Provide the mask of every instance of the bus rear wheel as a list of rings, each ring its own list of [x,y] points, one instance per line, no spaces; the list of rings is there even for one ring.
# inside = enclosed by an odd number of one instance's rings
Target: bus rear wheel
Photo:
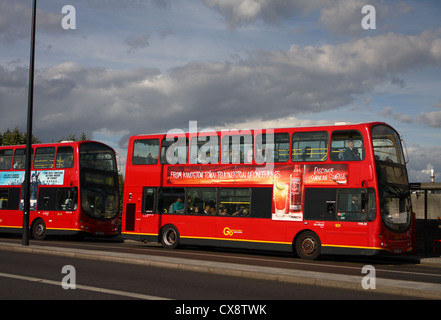
[[[32,235],[35,240],[41,240],[45,239],[46,235],[46,226],[43,220],[41,219],[36,219],[32,224],[31,231]]]
[[[303,259],[313,260],[317,259],[320,255],[321,251],[321,243],[319,238],[317,234],[311,231],[305,231],[300,234],[297,238],[295,242],[295,250],[298,256]]]
[[[176,227],[172,225],[167,225],[162,228],[160,239],[162,246],[167,249],[172,249],[176,248],[179,244],[180,238],[179,233]]]

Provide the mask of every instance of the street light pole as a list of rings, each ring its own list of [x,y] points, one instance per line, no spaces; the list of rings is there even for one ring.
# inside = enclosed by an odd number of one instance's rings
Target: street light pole
[[[32,129],[33,107],[34,72],[35,46],[36,9],[37,1],[33,0],[32,15],[31,43],[30,50],[29,82],[28,97],[27,133],[26,156],[24,187],[24,198],[23,221],[23,225],[22,246],[29,246],[29,223],[30,201],[30,180],[31,176],[32,154]]]

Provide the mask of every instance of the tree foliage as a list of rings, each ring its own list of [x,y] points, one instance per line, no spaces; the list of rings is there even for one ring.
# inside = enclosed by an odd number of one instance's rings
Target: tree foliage
[[[59,140],[58,141],[58,142],[65,141],[84,141],[88,140],[88,139],[85,133],[83,131],[81,135],[78,139],[76,136],[76,133],[70,134],[65,138],[64,137]]]
[[[26,132],[23,132],[17,127],[11,131],[9,128],[4,132],[0,132],[0,146],[21,145],[25,145],[27,141],[27,136]],[[59,142],[68,140],[69,141],[84,141],[88,140],[86,135],[83,131],[81,135],[78,139],[75,133],[69,134],[66,138],[62,138],[57,140]],[[33,135],[32,144],[36,144],[41,143],[38,137]]]
[[[27,134],[21,131],[20,131],[18,127],[11,131],[9,128],[4,132],[2,134],[0,131],[0,145],[4,146],[15,145],[22,145],[26,144],[27,140]],[[32,143],[40,143],[39,139],[33,135],[32,139]]]

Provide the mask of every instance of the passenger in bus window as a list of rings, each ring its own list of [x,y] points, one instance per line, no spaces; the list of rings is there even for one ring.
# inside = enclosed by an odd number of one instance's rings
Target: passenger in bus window
[[[212,209],[210,205],[207,204],[205,207],[204,212],[206,214],[212,214],[212,210],[210,209]]]
[[[301,157],[302,161],[306,161],[306,159],[311,158],[312,153],[311,152],[311,148],[310,146],[306,146],[303,153],[302,153]]]
[[[5,160],[3,156],[0,156],[0,170],[6,169],[10,169],[8,168],[7,167],[7,162],[6,164]]]
[[[15,162],[13,166],[14,169],[20,169],[21,167],[21,165],[20,160],[16,159],[18,160],[15,160]]]
[[[226,208],[225,207],[221,207],[219,210],[219,215],[227,215],[228,213]]]
[[[359,199],[357,195],[355,195],[353,196],[352,197],[350,211],[361,211],[361,208]]]
[[[358,152],[358,149],[354,147],[354,142],[353,140],[349,140],[348,142],[348,146],[345,150],[343,154],[343,159],[347,161],[360,160],[360,156]]]
[[[236,150],[232,151],[231,149],[230,152],[231,158],[231,162],[232,164],[236,164],[240,163],[240,159],[241,159],[240,155],[240,151]]]
[[[181,197],[178,197],[176,201],[177,202],[174,202],[170,208],[172,210],[170,210],[171,212],[169,213],[182,213],[184,209],[184,205],[183,201]]]
[[[245,163],[251,163],[253,159],[253,149],[249,148],[251,149],[248,149],[246,156],[246,159]]]
[[[209,150],[204,153],[200,149],[198,153],[199,155],[197,159],[197,163],[200,164],[209,164],[211,163],[210,159],[210,155],[211,155]]]
[[[238,211],[232,214],[234,216],[248,216],[249,213],[249,209],[247,207],[243,206],[241,206]]]

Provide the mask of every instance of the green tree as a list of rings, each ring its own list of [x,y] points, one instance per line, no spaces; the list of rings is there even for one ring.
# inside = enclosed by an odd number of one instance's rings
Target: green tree
[[[70,134],[65,138],[64,137],[58,140],[58,142],[65,141],[84,141],[88,140],[88,139],[85,133],[83,131],[80,138],[78,138],[76,137],[76,133]]]
[[[124,180],[124,176],[120,173],[118,174],[119,182],[119,188],[120,206],[120,210],[122,213],[123,203],[124,189],[124,185],[125,181]]]
[[[4,133],[0,133],[0,145],[4,146],[15,145],[22,145],[26,144],[27,140],[27,134],[23,132],[17,127],[12,131],[8,128]],[[40,143],[39,139],[33,135],[32,139],[32,143]]]

